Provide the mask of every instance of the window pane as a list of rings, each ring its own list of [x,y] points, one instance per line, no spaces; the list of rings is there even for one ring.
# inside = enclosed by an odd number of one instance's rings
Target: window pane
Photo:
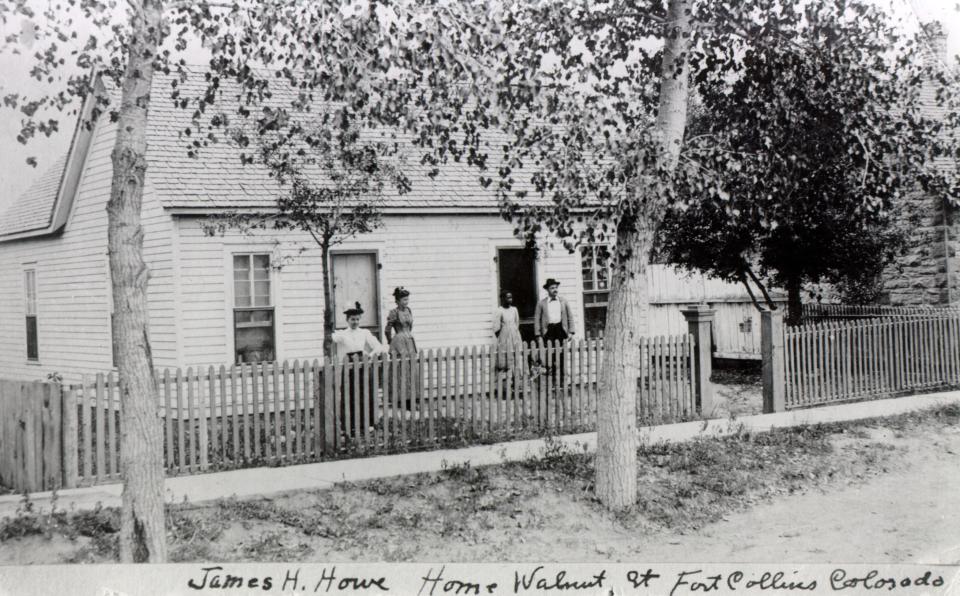
[[[254,281],[254,306],[268,306],[270,303],[270,289],[268,281]]]
[[[584,309],[585,317],[585,330],[588,337],[596,337],[603,329],[605,325],[607,308],[605,307],[591,307]]]
[[[253,255],[254,268],[257,279],[266,279],[270,266],[270,259],[269,255],[262,255]]]
[[[118,358],[117,351],[118,344],[113,340],[113,333],[115,325],[115,321],[116,315],[112,311],[110,314],[110,334],[109,338],[111,346],[111,360],[112,366],[116,367],[119,360]]]
[[[582,278],[584,283],[591,282],[592,284],[593,274],[593,260],[591,247],[581,247],[581,258]]]
[[[597,282],[597,289],[602,289],[604,290],[608,288],[608,270],[605,266],[596,270]]]
[[[237,273],[242,271],[244,272],[249,271],[250,267],[250,260],[249,255],[234,255],[234,262],[235,278]],[[243,277],[244,279],[249,278],[245,274]]]
[[[267,362],[275,360],[275,352],[273,314],[271,310],[261,310],[257,311],[236,311],[235,316],[235,355],[237,363]]]
[[[36,285],[35,270],[27,270],[25,273],[25,308],[26,314],[31,315],[36,314]]]
[[[235,326],[238,328],[259,327],[268,326],[273,322],[273,309],[253,309],[249,310],[235,310]]]
[[[238,281],[234,283],[235,302],[235,306],[240,307],[246,307],[251,306],[250,288],[249,283],[242,281]]]
[[[273,311],[269,310],[256,310],[254,311],[250,311],[247,313],[251,316],[249,318],[250,322],[265,322],[272,323],[273,317]]]
[[[37,320],[36,316],[26,316],[26,342],[27,358],[30,360],[38,360],[39,357],[38,352],[38,337]]]

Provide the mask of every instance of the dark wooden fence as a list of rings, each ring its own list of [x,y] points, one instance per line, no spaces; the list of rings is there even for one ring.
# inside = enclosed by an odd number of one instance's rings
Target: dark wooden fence
[[[0,380],[0,484],[19,492],[59,489],[63,484],[62,469],[63,452],[62,397],[59,385],[43,382],[28,382]]]

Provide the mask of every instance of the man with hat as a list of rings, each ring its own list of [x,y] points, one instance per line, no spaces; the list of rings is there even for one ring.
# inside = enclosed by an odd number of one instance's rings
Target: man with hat
[[[567,301],[558,295],[560,282],[549,277],[543,287],[547,292],[547,297],[537,303],[534,320],[535,334],[538,340],[553,341],[559,345],[574,334],[574,321],[572,311]],[[562,383],[564,379],[564,359],[562,353],[555,355],[559,370],[558,382]],[[555,373],[556,370],[549,358],[547,365],[548,370]]]

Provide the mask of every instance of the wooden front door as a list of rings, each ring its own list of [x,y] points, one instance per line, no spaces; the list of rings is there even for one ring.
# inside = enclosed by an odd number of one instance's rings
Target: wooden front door
[[[355,303],[359,302],[364,312],[361,317],[360,326],[371,331],[375,337],[381,338],[381,330],[379,306],[378,271],[377,254],[373,252],[332,253],[332,277],[336,328],[341,329],[347,326],[346,318],[343,311],[353,307]]]
[[[520,331],[523,341],[532,341],[534,337],[534,316],[539,294],[537,286],[536,263],[536,254],[532,249],[520,248],[499,248],[497,252],[498,276],[498,304],[500,294],[505,291],[509,291],[513,294],[514,304],[518,310],[520,321]]]

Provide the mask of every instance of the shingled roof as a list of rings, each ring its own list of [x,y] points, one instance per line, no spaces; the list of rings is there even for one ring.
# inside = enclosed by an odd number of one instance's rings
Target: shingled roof
[[[15,201],[5,210],[0,218],[0,237],[8,235],[45,229],[50,226],[58,194],[65,169],[68,155],[66,152],[58,159]]]
[[[241,164],[239,148],[222,140],[201,148],[199,158],[189,157],[187,150],[192,139],[181,134],[191,123],[192,108],[184,109],[175,106],[169,98],[171,76],[157,75],[155,79],[148,126],[147,178],[163,208],[179,210],[210,210],[248,208],[266,208],[274,205],[281,188],[261,164]],[[440,166],[437,176],[430,177],[431,166],[421,164],[419,151],[411,143],[402,144],[406,159],[401,169],[411,183],[412,191],[401,195],[389,184],[384,189],[383,206],[388,209],[497,209],[497,198],[493,188],[485,189],[479,184],[480,170],[463,163],[451,162]],[[0,221],[0,241],[27,234],[40,235],[51,225],[67,167],[73,161],[69,152],[10,206]],[[195,75],[180,85],[182,97],[196,97],[206,88],[200,77]],[[286,97],[283,89],[274,89],[274,103],[278,104],[292,98],[292,90]],[[230,106],[208,109],[236,113],[236,109]],[[87,146],[74,144],[71,151],[86,151]],[[82,164],[84,156],[80,155],[77,162]]]
[[[201,148],[199,158],[188,157],[187,146],[192,139],[180,135],[190,124],[191,110],[176,107],[168,100],[169,78],[158,77],[150,113],[148,161],[148,176],[163,206],[172,209],[205,208],[262,208],[274,205],[280,188],[264,166],[256,164],[241,165],[239,148],[223,141]],[[398,135],[405,159],[402,170],[411,182],[412,190],[402,195],[389,185],[384,188],[384,208],[497,208],[497,200],[494,188],[485,189],[479,184],[480,170],[465,163],[450,162],[441,166],[436,177],[429,177],[431,166],[421,164],[418,149]],[[204,88],[199,80],[193,79],[180,85],[182,97],[195,97],[201,94]],[[295,96],[282,89],[273,89],[273,103],[286,103]],[[230,115],[237,111],[233,106],[218,108]],[[233,96],[228,90],[223,96]]]

